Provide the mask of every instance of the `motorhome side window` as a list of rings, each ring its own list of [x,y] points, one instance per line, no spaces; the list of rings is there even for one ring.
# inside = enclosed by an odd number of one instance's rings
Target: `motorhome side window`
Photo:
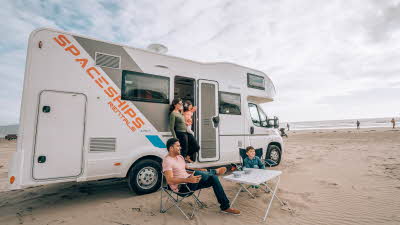
[[[241,99],[240,94],[231,93],[225,92],[220,92],[219,95],[219,112],[220,114],[224,114],[241,115]]]
[[[122,76],[122,94],[121,98],[124,100],[139,101],[162,103],[169,104],[169,83],[170,81],[168,77],[166,77],[155,75],[129,71],[123,71]]]
[[[265,90],[265,82],[264,77],[248,73],[247,76],[247,82],[248,87],[263,90]]]

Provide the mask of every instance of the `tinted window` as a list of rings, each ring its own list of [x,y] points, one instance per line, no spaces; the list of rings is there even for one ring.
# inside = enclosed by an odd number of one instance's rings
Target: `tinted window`
[[[169,104],[169,78],[155,75],[129,71],[123,71],[122,84],[122,99],[124,100],[141,101],[161,103]]]
[[[247,75],[248,87],[258,89],[265,90],[265,81],[263,76],[253,75],[255,74],[250,74],[248,73]]]
[[[249,108],[250,114],[253,124],[257,126],[261,126],[260,118],[257,107],[255,104],[249,104]]]
[[[240,94],[237,94],[225,92],[220,92],[219,95],[219,113],[224,114],[230,114],[237,115],[241,115],[241,103]]]

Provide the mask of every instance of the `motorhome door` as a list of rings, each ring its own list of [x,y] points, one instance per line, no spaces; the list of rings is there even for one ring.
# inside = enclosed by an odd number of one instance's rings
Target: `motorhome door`
[[[40,95],[40,100],[38,108],[38,112],[33,163],[33,179],[53,179],[78,176],[82,170],[82,161],[84,133],[85,120],[86,98],[84,94],[50,91],[43,91]]]
[[[198,136],[199,143],[201,148],[199,155],[199,161],[202,162],[211,161],[215,161],[219,160],[219,127],[218,94],[218,84],[216,81],[202,80],[198,80],[198,95],[197,95],[199,99],[198,103],[199,107],[198,112],[199,117]]]

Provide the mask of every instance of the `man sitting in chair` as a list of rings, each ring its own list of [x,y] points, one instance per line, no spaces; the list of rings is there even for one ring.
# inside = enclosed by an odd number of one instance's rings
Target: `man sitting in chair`
[[[240,211],[236,209],[230,207],[230,203],[219,180],[217,176],[225,173],[227,168],[223,167],[208,172],[204,169],[192,169],[187,166],[183,157],[180,153],[181,148],[180,145],[179,140],[175,138],[172,138],[167,141],[167,145],[168,155],[164,159],[162,165],[164,174],[167,182],[172,190],[176,192],[185,192],[188,190],[179,190],[177,184],[186,183],[189,189],[193,191],[200,189],[211,187],[213,188],[216,197],[220,205],[221,212],[239,215]],[[196,170],[191,174],[186,171],[187,169],[192,170]]]

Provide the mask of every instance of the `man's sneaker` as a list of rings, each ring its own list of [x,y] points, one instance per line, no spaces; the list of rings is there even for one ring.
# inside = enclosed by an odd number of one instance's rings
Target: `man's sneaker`
[[[223,210],[221,212],[229,214],[238,215],[240,215],[240,210],[232,208],[227,208],[229,209]]]

